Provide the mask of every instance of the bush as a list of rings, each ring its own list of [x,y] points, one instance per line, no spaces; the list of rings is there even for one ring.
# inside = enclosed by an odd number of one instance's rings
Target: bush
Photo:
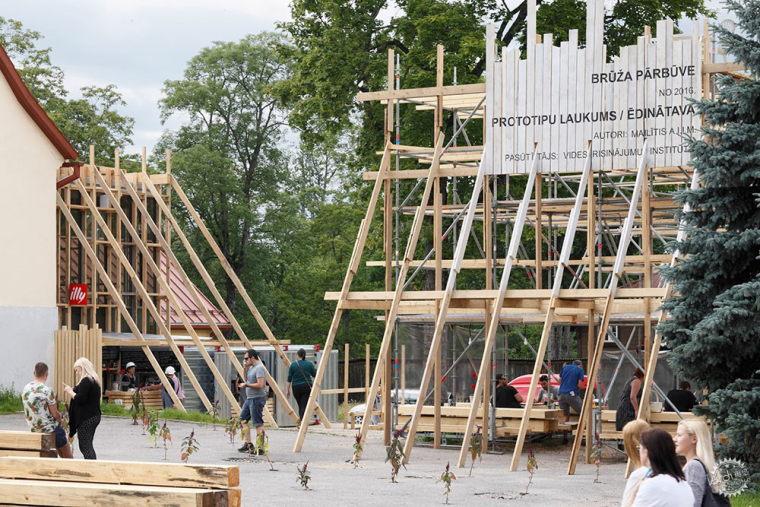
[[[9,414],[23,411],[23,406],[20,394],[16,393],[13,387],[7,388],[0,386],[0,414]]]

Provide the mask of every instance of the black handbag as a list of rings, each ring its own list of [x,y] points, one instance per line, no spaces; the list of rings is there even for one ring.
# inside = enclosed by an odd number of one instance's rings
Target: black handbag
[[[727,496],[719,493],[714,493],[709,478],[710,474],[703,462],[697,458],[693,458],[701,464],[705,472],[705,481],[706,483],[705,494],[703,498],[701,506],[704,507],[730,507],[731,505],[730,501]]]

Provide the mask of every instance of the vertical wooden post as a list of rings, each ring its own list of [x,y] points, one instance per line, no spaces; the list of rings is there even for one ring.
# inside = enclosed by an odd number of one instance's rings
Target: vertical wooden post
[[[393,207],[390,177],[384,181],[383,233],[384,237],[385,269],[385,291],[393,291],[393,248],[392,244],[393,234]],[[392,419],[391,407],[392,385],[392,347],[389,347],[383,371],[382,411],[383,431],[383,440],[386,446],[390,443]],[[394,58],[395,54],[393,50],[388,50],[387,77],[387,89],[392,91],[394,79]],[[391,140],[393,128],[393,101],[389,100],[387,106],[387,119],[385,135],[386,143]],[[390,312],[385,310],[386,325],[396,325],[388,321]]]
[[[365,403],[369,404],[374,403],[373,399],[371,403],[369,399],[370,373],[370,357],[371,347],[367,342],[365,352]]]
[[[401,394],[401,399],[400,403],[403,404],[405,403],[405,349],[405,345],[401,345],[401,353],[400,372]]]
[[[587,357],[586,372],[589,372],[594,354],[594,340],[595,336],[594,331],[594,311],[589,309],[588,314],[587,347]],[[586,442],[585,453],[586,463],[592,463],[592,454],[591,452],[594,444],[592,440],[594,436],[591,431],[591,424],[586,424]],[[586,393],[585,396],[593,396],[594,392],[593,385],[587,385]],[[593,273],[593,269],[589,271]]]
[[[588,257],[588,288],[593,290],[596,286],[596,225],[595,217],[596,209],[596,203],[594,179],[589,177],[587,193],[587,245],[586,245]]]
[[[536,269],[535,273],[536,279],[536,289],[543,289],[542,257],[543,253],[542,232],[542,174],[538,173],[536,176],[535,185],[535,253]]]
[[[434,386],[433,406],[434,422],[434,435],[433,446],[435,449],[439,449],[441,444],[441,419],[442,385],[441,381],[442,371],[441,356],[442,346],[436,353],[435,358],[433,378]],[[436,303],[436,315],[440,310],[440,299]],[[422,392],[419,396],[423,396]]]
[[[482,452],[485,453],[487,452],[490,433],[490,416],[492,372],[492,368],[491,351],[485,351],[482,359],[486,364],[482,370],[485,374],[485,378],[482,379],[483,385],[483,416],[483,425]],[[491,301],[484,299],[485,313],[485,323],[486,329],[490,329],[490,327],[497,323],[491,322],[496,318],[498,323],[498,316],[491,314]],[[464,435],[465,440],[469,438],[469,435]],[[476,398],[473,403],[480,402]],[[490,269],[488,273],[490,279]]]
[[[349,385],[349,361],[350,357],[349,350],[349,345],[347,342],[344,346],[344,399],[343,408],[344,406],[343,415],[343,426],[344,430],[347,429],[348,419],[348,399],[349,391],[348,393]]]
[[[651,201],[650,184],[651,170],[647,169],[646,174],[647,176],[643,184],[642,191],[642,247],[644,255],[644,287],[648,289],[652,287],[652,269],[651,254],[652,250],[651,231]],[[651,344],[651,298],[647,297],[644,300],[644,346],[645,354],[643,364],[645,371],[648,367],[649,356]]]

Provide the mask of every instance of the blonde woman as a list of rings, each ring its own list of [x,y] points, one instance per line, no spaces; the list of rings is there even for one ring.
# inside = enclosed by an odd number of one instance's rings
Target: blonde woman
[[[628,422],[623,429],[623,435],[624,447],[627,454],[633,465],[634,469],[628,479],[622,498],[621,506],[626,507],[629,503],[633,492],[638,483],[644,478],[649,468],[642,465],[639,454],[639,449],[641,434],[646,430],[650,429],[650,425],[645,421],[639,419]]]
[[[678,426],[674,441],[677,453],[682,455],[686,458],[687,462],[683,469],[687,481],[691,487],[695,497],[694,507],[702,506],[704,498],[718,496],[716,489],[717,484],[711,485],[709,471],[714,470],[715,464],[712,443],[707,425],[700,419],[681,420]]]
[[[81,357],[73,364],[78,384],[73,388],[63,383],[64,391],[72,398],[70,406],[70,439],[79,432],[79,448],[83,455],[84,459],[96,459],[96,454],[93,445],[95,431],[100,422],[101,416],[100,406],[101,398],[101,389],[98,376],[91,362],[87,358]]]

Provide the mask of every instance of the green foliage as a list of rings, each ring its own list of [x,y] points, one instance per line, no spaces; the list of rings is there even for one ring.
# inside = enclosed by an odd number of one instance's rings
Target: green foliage
[[[396,478],[402,465],[406,471],[406,467],[403,462],[404,458],[403,445],[400,440],[403,430],[394,432],[390,445],[386,446],[386,458],[385,462],[390,462],[392,467],[391,477],[392,479],[392,483],[397,483]]]
[[[199,442],[195,439],[194,434],[194,428],[190,434],[182,440],[181,447],[181,460],[186,463],[188,462],[190,456],[198,451],[200,447]]]
[[[361,457],[363,450],[362,438],[361,433],[357,433],[355,437],[355,441],[353,445],[354,453],[353,457],[354,461],[354,466],[358,468],[359,461]]]
[[[452,481],[456,480],[456,476],[450,471],[450,464],[448,461],[443,473],[442,473],[438,482],[443,482],[444,486],[445,504],[449,504],[449,497],[451,490]]]
[[[103,402],[105,403],[101,403],[101,415],[120,417],[131,417],[130,411],[121,405],[117,405],[112,403],[107,403]],[[140,421],[142,418],[142,411],[140,415]]]
[[[115,85],[111,84],[102,87],[86,86],[80,89],[81,99],[67,99],[69,93],[64,86],[64,71],[51,62],[52,49],[38,47],[44,36],[38,32],[25,29],[19,21],[0,17],[0,43],[9,55],[28,89],[78,152],[81,158],[86,158],[91,144],[95,146],[97,160],[101,162],[112,162],[114,148],[124,148],[132,143],[134,119],[121,115],[117,110],[127,106]]]
[[[132,405],[129,410],[131,417],[132,417],[133,425],[137,425],[139,423],[136,421],[140,420],[145,409],[144,403],[144,399],[141,391],[136,390],[132,397]]]
[[[753,491],[749,491],[745,492],[740,495],[731,498],[731,503],[732,507],[755,507],[760,504],[760,491],[757,490]]]
[[[208,413],[212,418],[213,431],[216,431],[216,425],[218,421],[219,409],[219,402],[217,399],[212,405],[211,409],[207,411],[209,412]]]
[[[529,481],[526,487],[524,495],[527,495],[529,491],[529,488],[532,484],[536,470],[538,469],[538,463],[532,448],[529,448],[528,453],[528,457],[526,465],[526,468],[529,473]]]
[[[154,449],[157,446],[160,429],[159,421],[158,416],[156,411],[152,410],[148,410],[145,418],[144,419],[144,424],[148,432],[149,436],[149,440],[153,445]]]
[[[225,423],[225,427],[224,432],[229,437],[231,445],[234,445],[235,436],[240,435],[241,440],[243,437],[244,423],[237,418],[233,416]]]
[[[298,476],[296,482],[298,482],[304,489],[309,490],[308,484],[311,479],[310,471],[308,471],[308,462],[301,466],[297,466]]]
[[[23,411],[23,403],[20,394],[16,393],[13,387],[7,388],[0,386],[0,414],[9,414]]]
[[[730,443],[718,449],[722,456],[740,459],[749,465],[754,482],[760,480],[760,290],[760,205],[760,83],[756,77],[760,67],[760,27],[757,23],[760,3],[756,0],[741,3],[731,2],[727,4],[739,19],[739,29],[735,35],[715,26],[726,51],[743,63],[755,77],[739,80],[725,77],[718,84],[718,97],[713,101],[704,100],[697,103],[698,112],[705,117],[704,137],[687,140],[693,166],[700,176],[701,188],[683,191],[677,197],[683,203],[688,203],[693,210],[681,215],[689,236],[677,246],[686,257],[675,267],[664,271],[665,277],[672,283],[676,294],[663,304],[673,318],[660,327],[671,351],[670,364],[679,375],[690,380],[697,391],[709,389],[708,406],[696,406],[694,411],[715,421],[719,430],[730,438]]]

